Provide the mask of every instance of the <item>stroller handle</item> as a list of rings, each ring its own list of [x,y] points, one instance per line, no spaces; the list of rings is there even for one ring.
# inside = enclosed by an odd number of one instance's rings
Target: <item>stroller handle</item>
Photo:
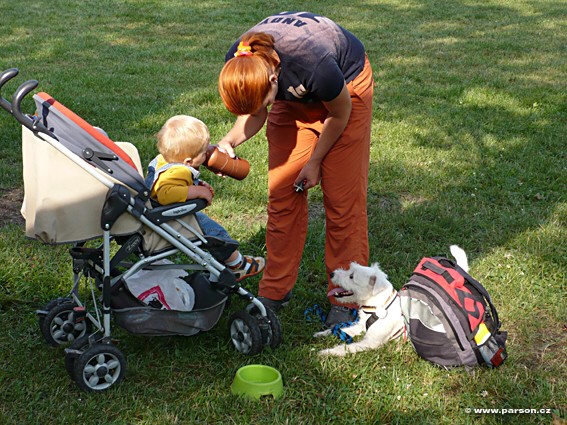
[[[11,105],[8,101],[1,96],[1,90],[5,83],[16,76],[20,71],[16,68],[11,68],[4,71],[0,74],[0,106],[6,110],[11,113],[12,112]]]
[[[39,118],[32,118],[21,111],[21,103],[24,97],[38,86],[38,81],[34,80],[30,80],[20,85],[12,97],[12,103],[8,102],[1,94],[1,90],[3,85],[18,74],[19,70],[16,68],[11,68],[0,73],[0,106],[10,113],[24,126],[35,133],[42,132],[52,137],[56,137],[41,123]]]
[[[29,129],[33,131],[33,120],[21,112],[21,103],[23,99],[26,95],[37,87],[39,83],[35,80],[29,80],[18,87],[12,98],[12,115],[23,125]]]

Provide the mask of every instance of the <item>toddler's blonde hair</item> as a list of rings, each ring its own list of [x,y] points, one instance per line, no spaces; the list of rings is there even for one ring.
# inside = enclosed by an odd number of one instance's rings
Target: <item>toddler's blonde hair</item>
[[[187,158],[194,158],[204,152],[209,144],[210,136],[208,128],[203,122],[196,118],[184,115],[176,115],[167,120],[157,135],[157,149],[167,162],[181,162]]]

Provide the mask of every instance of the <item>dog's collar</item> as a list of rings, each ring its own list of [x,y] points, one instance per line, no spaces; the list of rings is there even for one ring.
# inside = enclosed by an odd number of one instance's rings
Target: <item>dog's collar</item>
[[[369,306],[365,305],[361,306],[362,311],[371,315],[366,322],[366,331],[371,326],[377,321],[386,317],[388,313],[388,309],[394,302],[398,295],[398,292],[394,289],[392,293],[388,298],[385,303],[383,307]]]
[[[398,294],[398,292],[394,289],[384,304],[381,309],[386,310],[391,306],[395,299]],[[376,306],[372,306],[362,305],[361,308],[365,313],[371,314],[376,313],[378,309],[380,308]]]

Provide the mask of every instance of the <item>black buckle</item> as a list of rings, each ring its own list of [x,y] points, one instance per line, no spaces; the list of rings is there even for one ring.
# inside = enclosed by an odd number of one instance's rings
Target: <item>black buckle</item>
[[[115,161],[119,159],[115,154],[110,153],[106,153],[94,151],[90,148],[86,148],[82,150],[83,156],[86,160],[94,163],[97,167],[102,169],[111,175],[114,171],[106,164],[102,161]]]

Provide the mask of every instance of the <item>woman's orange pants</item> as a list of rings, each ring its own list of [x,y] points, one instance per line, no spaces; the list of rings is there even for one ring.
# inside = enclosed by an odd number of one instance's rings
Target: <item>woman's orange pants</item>
[[[327,112],[322,102],[304,103],[285,101],[276,101],[270,110],[267,127],[267,136],[269,144],[269,163],[268,182],[269,196],[266,240],[267,254],[266,267],[259,285],[259,295],[275,300],[280,300],[293,288],[296,282],[308,228],[308,206],[307,193],[295,193],[293,183],[309,159],[317,143]],[[369,257],[367,210],[367,196],[373,88],[372,70],[367,57],[365,66],[360,75],[347,85],[352,101],[352,111],[346,128],[323,160],[321,170],[321,184],[326,215],[326,233],[325,256],[327,276],[336,268],[348,268],[352,260],[367,266]],[[328,278],[328,288],[334,287]]]

